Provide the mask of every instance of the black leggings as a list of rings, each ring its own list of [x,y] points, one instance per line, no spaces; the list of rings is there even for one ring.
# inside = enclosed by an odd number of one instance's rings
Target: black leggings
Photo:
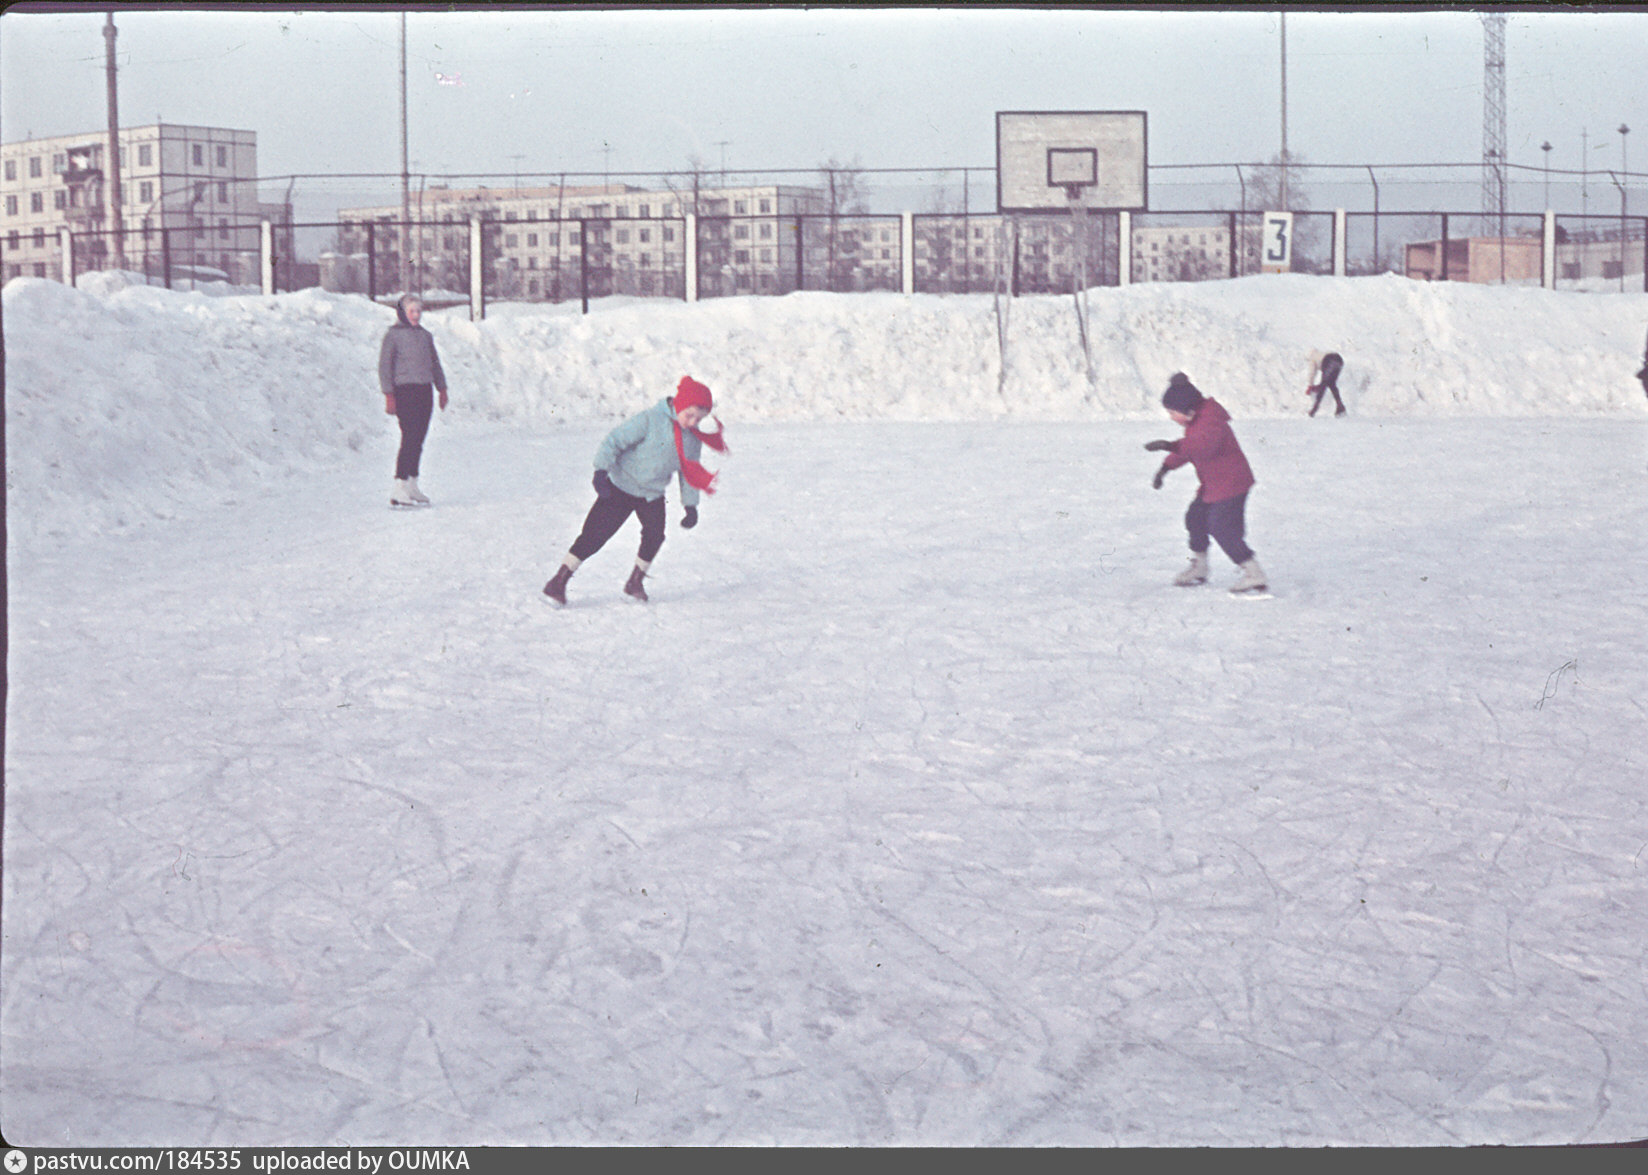
[[[607,497],[598,497],[586,516],[581,532],[570,548],[570,553],[582,561],[599,551],[633,513],[641,520],[641,538],[637,558],[649,563],[655,558],[665,539],[666,507],[664,497],[648,500],[630,495],[614,487]]]
[[[396,461],[396,480],[418,477],[422,449],[433,411],[433,387],[428,384],[395,386],[396,415],[401,431],[401,442]]]
[[[1315,399],[1308,415],[1314,415],[1319,408],[1325,394],[1331,390],[1336,406],[1336,413],[1344,413],[1344,406],[1337,384],[1337,378],[1343,366],[1342,358],[1335,353],[1328,353],[1321,361],[1321,382],[1313,388]]]

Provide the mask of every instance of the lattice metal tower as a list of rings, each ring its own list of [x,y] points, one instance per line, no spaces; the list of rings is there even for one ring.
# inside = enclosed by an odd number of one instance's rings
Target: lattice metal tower
[[[1506,149],[1505,44],[1506,17],[1502,14],[1485,14],[1481,17],[1484,27],[1484,107],[1481,211],[1485,217],[1496,217],[1501,226],[1506,212]]]

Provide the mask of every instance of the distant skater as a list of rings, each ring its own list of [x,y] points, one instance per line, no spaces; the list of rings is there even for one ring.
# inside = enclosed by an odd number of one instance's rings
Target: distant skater
[[[633,512],[640,519],[641,535],[637,556],[623,592],[639,601],[649,600],[642,582],[664,541],[666,517],[665,492],[671,479],[678,478],[683,509],[682,527],[689,530],[697,524],[699,493],[713,493],[714,476],[696,461],[705,444],[720,452],[727,451],[721,426],[711,433],[698,428],[714,406],[709,387],[685,375],[673,395],[618,425],[605,437],[595,453],[593,485],[597,496],[584,521],[582,530],[542,592],[552,601],[565,606],[568,581],[581,564],[602,548]]]
[[[1343,367],[1343,358],[1336,352],[1311,351],[1310,355],[1311,371],[1311,382],[1306,393],[1315,396],[1307,415],[1314,417],[1320,407],[1325,393],[1331,391],[1336,407],[1335,416],[1342,416],[1346,411],[1336,381]]]
[[[1645,393],[1648,394],[1648,340],[1645,340],[1644,360],[1642,368],[1636,373],[1636,377],[1642,385]]]
[[[1245,541],[1245,502],[1256,480],[1231,426],[1229,413],[1212,398],[1204,396],[1182,372],[1173,375],[1161,401],[1171,419],[1185,428],[1179,441],[1154,440],[1144,445],[1147,450],[1167,453],[1153,480],[1153,488],[1161,489],[1166,473],[1187,463],[1195,466],[1200,488],[1184,516],[1192,562],[1172,582],[1183,587],[1207,582],[1210,537],[1240,569],[1241,576],[1229,590],[1234,594],[1264,594],[1267,589],[1266,576]]]
[[[390,504],[401,507],[426,506],[431,503],[417,485],[422,450],[433,412],[435,392],[442,411],[448,407],[447,384],[431,333],[420,325],[422,303],[415,295],[403,295],[396,304],[397,320],[387,331],[380,346],[379,375],[386,413],[397,416],[401,434]]]

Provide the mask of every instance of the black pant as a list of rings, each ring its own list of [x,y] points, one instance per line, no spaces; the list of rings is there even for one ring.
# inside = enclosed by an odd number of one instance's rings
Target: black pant
[[[1343,359],[1336,353],[1328,353],[1321,361],[1321,381],[1313,388],[1315,399],[1308,415],[1314,416],[1319,407],[1326,392],[1331,391],[1336,405],[1336,414],[1343,414],[1345,410],[1337,384],[1337,377],[1342,369]]]
[[[1193,553],[1206,554],[1211,536],[1234,563],[1240,565],[1253,558],[1253,553],[1244,540],[1246,491],[1237,497],[1213,503],[1204,502],[1199,492],[1185,514],[1185,524],[1189,533],[1189,546]]]
[[[570,552],[581,561],[599,551],[633,512],[640,520],[642,530],[638,558],[650,564],[665,541],[666,501],[663,497],[651,500],[630,495],[614,487],[607,497],[598,497],[586,516],[581,532],[570,548]]]
[[[433,411],[433,387],[428,384],[415,385],[395,385],[396,416],[401,430],[401,442],[396,461],[396,480],[418,477],[422,449]]]

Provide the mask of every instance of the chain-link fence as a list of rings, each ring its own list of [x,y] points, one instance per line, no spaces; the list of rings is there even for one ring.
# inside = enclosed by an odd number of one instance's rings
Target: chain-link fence
[[[783,213],[776,202],[766,214],[687,216],[614,216],[527,220],[445,213],[439,221],[382,217],[270,225],[267,263],[274,292],[319,288],[387,301],[410,289],[435,306],[470,302],[477,273],[482,302],[550,303],[614,297],[689,299],[788,294],[795,291],[1050,294],[1121,283],[1123,265],[1130,283],[1224,280],[1262,272],[1263,213],[1214,210],[1136,213],[1129,217],[1125,242],[1118,213],[1019,215],[931,213],[894,215]],[[1344,212],[1342,248],[1336,212],[1294,211],[1290,271],[1303,274],[1361,276],[1394,272],[1414,279],[1539,286],[1549,273],[1556,289],[1648,290],[1648,216],[1554,216],[1548,260],[1545,216],[1451,212]],[[71,275],[118,267],[170,288],[256,292],[264,288],[262,224],[153,229],[122,234],[88,231],[30,240],[13,233],[3,242],[7,276],[30,272],[16,256],[35,249],[34,276],[61,277],[67,240]],[[324,244],[308,259],[300,243],[306,235]]]

